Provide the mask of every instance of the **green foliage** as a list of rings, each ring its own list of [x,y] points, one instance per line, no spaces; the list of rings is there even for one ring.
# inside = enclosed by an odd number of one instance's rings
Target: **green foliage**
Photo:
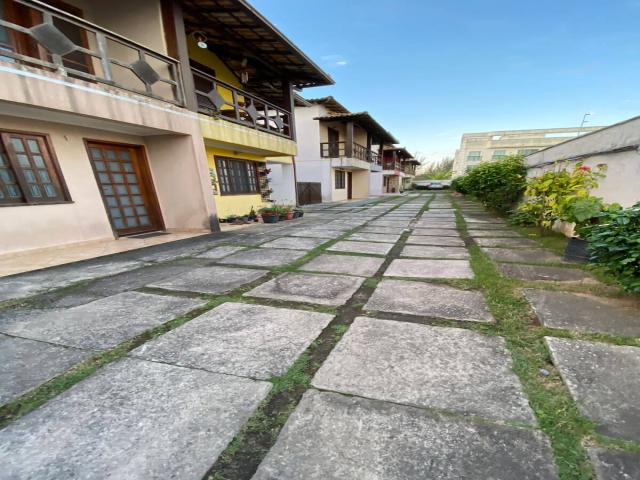
[[[584,227],[582,233],[589,243],[589,249],[592,261],[603,266],[608,272],[615,276],[624,288],[633,292],[640,293],[640,202],[630,208],[624,209],[618,205],[611,206],[599,215],[597,224]]]
[[[470,193],[465,189],[465,177],[463,176],[452,180],[451,187],[453,190],[458,192],[462,194],[466,194]]]
[[[260,208],[259,213],[261,214],[265,214],[269,215],[270,214],[278,214],[278,207],[276,206],[268,206],[270,207],[266,207]]]
[[[448,157],[436,162],[427,165],[424,170],[423,173],[415,177],[416,180],[437,180],[450,179],[452,174],[453,168],[454,159]]]
[[[259,210],[261,214],[274,215],[284,215],[292,210],[287,206],[279,205],[273,205],[268,207],[264,207]]]
[[[523,162],[523,157],[515,155],[493,162],[482,163],[463,176],[454,180],[453,186],[458,192],[472,195],[479,199],[485,206],[501,212],[509,212],[520,199],[525,188],[526,178],[526,172]]]
[[[589,191],[598,186],[598,179],[605,176],[600,172],[605,168],[603,167],[594,172],[591,168],[577,164],[571,173],[565,169],[558,171],[549,171],[528,181],[526,185],[525,195],[527,200],[516,209],[516,215],[522,218],[536,218],[536,224],[541,227],[549,229],[559,219],[578,224],[579,227],[588,222],[601,211],[603,205],[600,199],[590,196]]]
[[[508,221],[510,225],[524,227],[529,227],[536,226],[538,222],[538,217],[536,213],[532,211],[525,209],[517,209],[511,213]]]
[[[605,206],[601,198],[590,196],[582,198],[578,198],[572,201],[567,202],[563,208],[561,214],[561,219],[568,222],[574,223],[576,226],[575,231],[582,237],[584,229],[596,221],[598,216],[602,213]]]

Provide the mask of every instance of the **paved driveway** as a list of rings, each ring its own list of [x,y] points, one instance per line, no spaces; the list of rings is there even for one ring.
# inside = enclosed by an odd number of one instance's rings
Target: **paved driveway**
[[[568,275],[570,282],[583,281],[549,251],[530,261],[531,244],[514,242],[518,235],[472,202],[460,201],[456,209],[448,193],[428,193],[311,210],[300,220],[251,227],[239,233],[213,235],[0,280],[0,297],[7,302],[0,314],[0,393],[4,426],[0,433],[1,478],[145,478],[368,479],[558,479],[553,449],[514,365],[509,338],[504,336],[475,271],[469,250],[478,238],[499,239],[482,246],[504,276]],[[596,422],[604,435],[640,442],[637,380],[618,384],[599,371],[586,371],[580,355],[600,355],[609,369],[640,367],[638,348],[549,337],[546,343],[582,415]],[[597,299],[609,312],[603,322],[590,322],[587,328],[638,335],[627,306]],[[525,294],[545,325],[565,331],[582,328],[560,318],[559,308],[537,290]],[[615,462],[626,476],[637,463],[636,453],[594,448],[588,452],[597,469]],[[585,388],[587,381],[601,386]]]

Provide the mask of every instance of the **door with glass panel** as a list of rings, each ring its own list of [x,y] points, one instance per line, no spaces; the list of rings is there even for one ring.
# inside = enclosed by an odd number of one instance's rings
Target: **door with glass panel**
[[[151,179],[143,153],[142,148],[138,146],[88,142],[88,150],[101,193],[112,225],[118,235],[128,235],[159,230],[163,228],[158,205]]]

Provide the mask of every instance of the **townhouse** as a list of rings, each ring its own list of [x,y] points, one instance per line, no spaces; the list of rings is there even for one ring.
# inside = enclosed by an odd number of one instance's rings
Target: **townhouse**
[[[351,112],[334,98],[330,96],[322,98],[306,100],[298,97],[295,108],[295,124],[297,133],[298,153],[295,159],[296,164],[298,199],[301,204],[323,202],[341,201],[351,199],[365,198],[371,195],[381,195],[383,182],[382,159],[384,146],[397,143],[395,137],[386,130],[367,112]]]
[[[385,148],[383,155],[383,193],[398,193],[411,186],[412,180],[415,175],[416,166],[420,164],[404,147],[394,147]]]
[[[265,170],[267,158],[291,171],[295,152],[294,89],[333,83],[331,78],[244,0],[149,0],[96,2],[88,0],[0,0],[0,211],[0,254],[88,241],[111,239],[159,230],[180,231],[207,231],[218,228],[218,218],[259,208],[271,194]]]

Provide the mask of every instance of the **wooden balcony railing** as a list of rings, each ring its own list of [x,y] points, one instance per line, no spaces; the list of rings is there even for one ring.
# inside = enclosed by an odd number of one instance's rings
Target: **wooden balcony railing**
[[[372,150],[364,146],[354,142],[349,150],[347,141],[339,141],[337,142],[324,142],[320,144],[321,156],[323,158],[355,158],[367,162],[375,164],[380,164],[380,158],[378,154]]]
[[[401,167],[401,162],[397,161],[389,160],[384,160],[383,163],[383,169],[386,170],[399,170],[403,167]]]
[[[288,138],[292,138],[291,121],[292,117],[290,112],[269,102],[224,82],[208,74],[192,68],[199,112],[209,116],[221,118],[259,130],[282,136]]]
[[[20,11],[19,20],[6,13],[0,19],[0,60],[23,64],[57,72],[62,75],[113,86],[182,106],[185,98],[181,81],[179,65],[176,60],[151,50],[129,39],[37,0],[9,0],[7,12]]]

